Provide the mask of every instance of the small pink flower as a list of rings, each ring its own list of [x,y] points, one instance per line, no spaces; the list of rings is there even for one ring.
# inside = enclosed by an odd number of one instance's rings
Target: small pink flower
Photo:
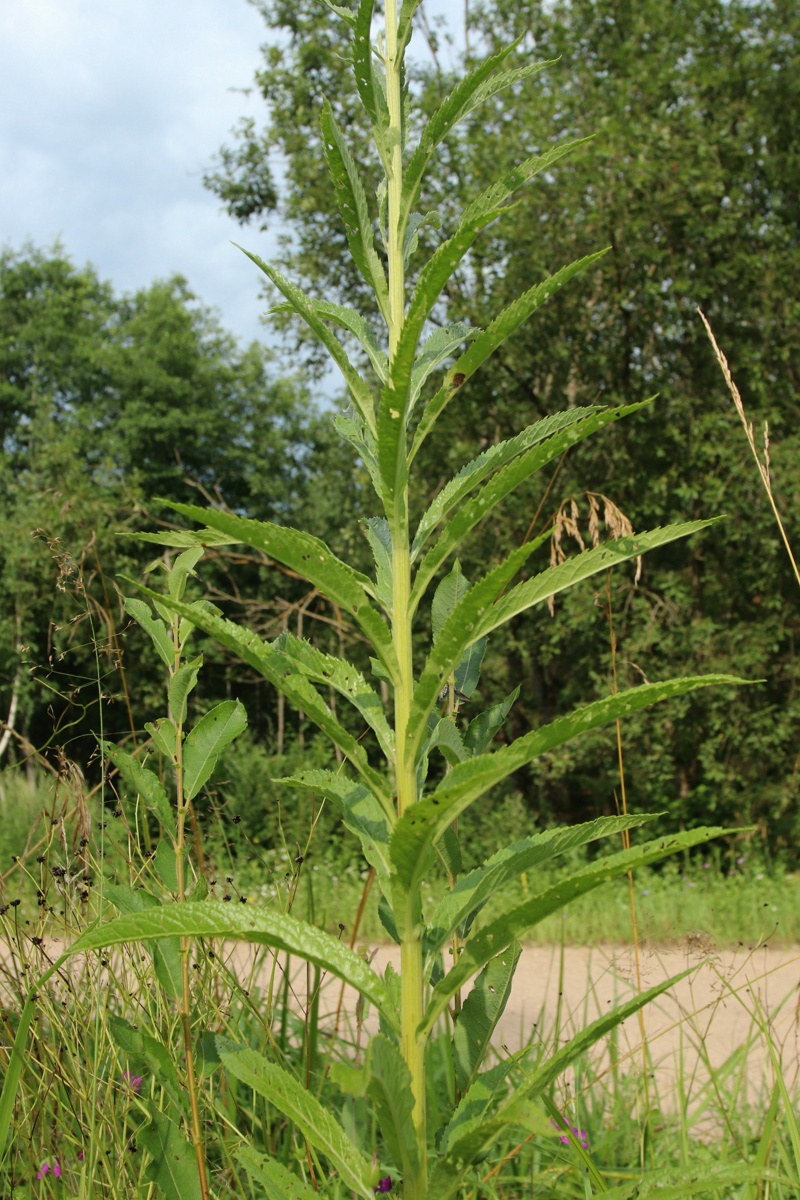
[[[123,1079],[135,1093],[140,1092],[143,1080],[141,1076],[133,1075],[130,1071],[126,1070],[123,1074]]]
[[[45,1177],[48,1172],[51,1168],[49,1161],[44,1161],[36,1175],[37,1180]],[[58,1160],[53,1160],[52,1165],[52,1170],[55,1178],[59,1178],[62,1173],[62,1169]]]
[[[373,1190],[376,1193],[388,1193],[392,1188],[392,1181],[390,1176],[386,1176],[380,1180]]]

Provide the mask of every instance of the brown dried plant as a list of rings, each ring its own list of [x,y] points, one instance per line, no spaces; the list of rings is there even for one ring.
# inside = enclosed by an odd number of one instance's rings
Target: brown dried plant
[[[603,526],[612,539],[616,539],[633,534],[632,522],[607,495],[588,491],[584,494],[588,504],[588,539],[594,549],[601,544],[601,511]],[[562,502],[554,517],[551,538],[550,566],[554,567],[565,561],[566,553],[562,544],[565,536],[571,537],[578,545],[581,551],[586,550],[586,542],[580,531],[579,521],[580,513],[576,498],[570,497]],[[642,570],[642,556],[635,558],[636,565],[635,584],[640,581]],[[553,615],[555,610],[554,597],[548,599],[549,612]]]

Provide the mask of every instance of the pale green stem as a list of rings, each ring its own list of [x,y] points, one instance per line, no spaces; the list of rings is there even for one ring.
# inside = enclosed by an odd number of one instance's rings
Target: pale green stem
[[[417,799],[416,765],[407,756],[407,729],[413,693],[410,592],[411,587],[407,492],[405,487],[403,495],[397,497],[392,531],[393,543],[393,636],[399,671],[395,689],[396,775],[398,813],[400,817]],[[410,1072],[414,1102],[413,1117],[420,1164],[417,1176],[403,1180],[404,1196],[409,1200],[424,1200],[427,1190],[427,1145],[425,1091],[425,1040],[416,1034],[423,1016],[424,986],[421,933],[411,897],[405,917],[401,953],[401,1051]],[[398,19],[397,0],[386,0],[385,66],[389,116],[388,237],[389,341],[390,362],[395,355],[402,331],[405,310],[404,271],[401,218],[403,181],[401,128],[402,106],[397,31]]]

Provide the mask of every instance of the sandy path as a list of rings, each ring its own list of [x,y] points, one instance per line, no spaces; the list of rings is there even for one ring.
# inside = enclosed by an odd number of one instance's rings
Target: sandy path
[[[655,1085],[669,1107],[680,1077],[683,1096],[700,1100],[710,1067],[719,1068],[734,1054],[741,1053],[741,1080],[752,1102],[759,1102],[764,1084],[772,1078],[766,1041],[754,1018],[763,1020],[781,1057],[784,1076],[790,1086],[798,1082],[800,1067],[800,948],[716,951],[693,945],[680,948],[643,949],[640,958],[642,986],[646,989],[690,967],[696,968],[690,976],[645,1008],[645,1026]],[[560,1029],[562,1042],[613,1006],[636,995],[636,969],[632,949],[621,947],[565,947],[562,967],[559,947],[525,947],[518,966],[511,996],[495,1037],[496,1044],[516,1051],[530,1036],[552,1039],[561,990]],[[640,1073],[642,1060],[640,1022],[636,1015],[620,1026],[618,1049],[620,1071]],[[250,987],[266,987],[269,965],[258,966],[248,949],[240,945],[231,951],[230,964]],[[342,986],[334,980],[324,981],[321,995],[322,1029],[332,1031]],[[290,964],[293,1000],[300,1012],[306,1007],[306,970],[303,964]],[[345,988],[339,1031],[355,1031],[356,996]],[[378,947],[372,966],[382,973],[388,961],[399,967],[398,948]],[[604,1044],[593,1054],[596,1068],[605,1072],[610,1064]],[[371,1013],[364,1024],[370,1034],[377,1028],[377,1019]],[[732,1088],[735,1076],[731,1075],[724,1086]]]

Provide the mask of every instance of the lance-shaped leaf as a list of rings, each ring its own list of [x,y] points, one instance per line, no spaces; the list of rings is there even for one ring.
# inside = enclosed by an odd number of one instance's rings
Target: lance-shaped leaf
[[[300,787],[323,796],[340,806],[343,822],[359,839],[368,862],[374,867],[380,879],[386,881],[390,872],[388,847],[390,832],[397,817],[390,805],[388,810],[383,807],[374,795],[361,785],[341,774],[322,769],[308,769],[290,777],[284,777],[273,780],[274,784]]]
[[[388,723],[380,697],[357,669],[347,661],[336,656],[321,651],[307,641],[285,631],[273,644],[275,649],[286,656],[296,670],[317,684],[331,687],[351,704],[375,733],[386,758],[391,762],[394,756],[394,734]]]
[[[384,90],[376,76],[371,39],[371,26],[375,0],[360,0],[355,18],[353,42],[353,69],[358,93],[372,125],[376,145],[384,167],[388,171],[390,159],[387,137],[390,123]]]
[[[466,1092],[474,1081],[491,1041],[492,1036],[509,998],[514,975],[521,951],[521,946],[511,943],[508,948],[487,963],[467,997],[458,1016],[453,1035],[453,1054],[456,1084],[462,1093]]]
[[[381,497],[381,484],[377,462],[377,454],[374,436],[366,427],[362,419],[355,414],[355,410],[350,405],[348,410],[344,413],[335,414],[333,418],[333,425],[338,434],[354,448],[367,470],[377,496]]]
[[[163,602],[236,654],[266,678],[331,739],[352,764],[370,788],[386,807],[391,807],[386,785],[381,775],[370,766],[366,752],[355,737],[345,729],[307,676],[300,673],[287,656],[253,632],[221,616],[201,604],[191,604],[161,597]],[[157,595],[141,585],[131,581],[149,596]]]
[[[476,629],[493,600],[508,584],[530,555],[542,544],[539,538],[512,551],[505,561],[482,578],[461,597],[439,631],[424,666],[416,686],[407,724],[406,749],[409,764],[415,763],[426,728],[428,716],[441,690],[462,660],[468,648],[479,636]]]
[[[497,316],[450,368],[443,384],[425,408],[413,438],[409,461],[413,459],[443,410],[459,389],[520,325],[544,304],[554,293],[574,276],[591,266],[608,251],[604,250],[584,257],[562,268],[522,294]]]
[[[508,1089],[508,1079],[532,1053],[533,1046],[529,1045],[500,1061],[476,1078],[466,1095],[462,1098],[450,1120],[443,1130],[439,1139],[439,1145],[443,1154],[447,1154],[451,1139],[456,1140],[463,1137],[474,1128],[480,1128],[489,1113],[497,1107]],[[435,1166],[430,1186],[438,1175]]]
[[[314,299],[308,301],[316,313],[323,319],[335,323],[354,335],[367,355],[381,383],[386,383],[388,371],[388,360],[385,353],[379,344],[374,332],[363,316],[354,309],[334,302]],[[294,311],[293,305],[282,303],[269,310],[271,314]]]
[[[243,732],[247,725],[247,714],[243,704],[238,700],[226,700],[215,706],[196,723],[186,738],[183,751],[183,772],[184,794],[187,800],[193,799],[211,776],[224,749]]]
[[[682,523],[620,538],[589,549],[563,562],[516,586],[490,607],[479,624],[479,634],[485,635],[532,606],[571,587],[576,583],[624,561],[636,558],[650,550],[688,536],[715,523],[719,518]]]
[[[473,490],[488,477],[527,450],[566,428],[579,423],[604,411],[601,407],[593,406],[584,408],[575,408],[552,414],[533,424],[514,437],[491,446],[462,468],[439,492],[421,518],[414,537],[411,555],[412,562],[417,558],[422,548],[441,521]]]
[[[381,1134],[396,1165],[406,1181],[419,1170],[417,1143],[412,1118],[414,1104],[410,1071],[396,1046],[387,1038],[379,1034],[369,1042],[363,1068],[355,1069],[344,1064],[334,1064],[331,1069],[331,1076],[341,1089],[350,1095],[368,1097],[373,1103]]]
[[[408,408],[410,413],[428,376],[465,341],[475,337],[480,331],[462,322],[436,329],[426,340],[416,358],[411,375],[411,387]]]
[[[398,54],[402,55],[411,37],[413,16],[423,0],[402,0],[398,24]]]
[[[397,1028],[397,1016],[383,982],[361,957],[326,932],[288,915],[249,905],[245,907],[219,902],[207,901],[201,904],[169,903],[140,913],[119,918],[85,931],[69,948],[68,955],[122,943],[181,937],[222,938],[245,941],[290,952],[329,971],[365,995],[385,1016],[393,1028]]]
[[[377,420],[378,456],[384,503],[390,523],[407,478],[407,450],[405,438],[413,366],[418,342],[424,325],[455,268],[470,248],[481,229],[506,211],[509,196],[534,176],[571,151],[579,142],[556,147],[542,155],[529,158],[509,172],[467,206],[456,232],[438,247],[429,261],[421,270],[405,316],[398,345],[391,362],[389,385],[383,389]]]
[[[583,1029],[545,1062],[542,1067],[531,1072],[526,1079],[515,1081],[515,1085],[491,1116],[484,1105],[477,1120],[472,1112],[471,1091],[466,1095],[443,1134],[442,1141],[447,1147],[447,1153],[436,1165],[432,1173],[428,1195],[430,1200],[446,1200],[457,1191],[464,1173],[486,1147],[494,1143],[507,1127],[514,1124],[523,1116],[525,1103],[539,1096],[573,1063],[608,1033],[695,970],[692,967],[636,996],[630,1001],[617,1007]],[[487,1072],[485,1076],[480,1076],[471,1090],[482,1090],[482,1080],[492,1073]]]
[[[642,685],[602,699],[580,708],[540,729],[532,731],[493,753],[481,755],[456,766],[431,795],[410,807],[395,826],[390,846],[392,864],[402,891],[413,892],[419,884],[418,865],[426,849],[438,839],[446,828],[478,798],[514,771],[581,734],[643,709],[657,702],[707,686],[740,685],[748,682],[732,676],[709,674]]]
[[[176,835],[176,818],[160,779],[154,772],[145,767],[132,755],[107,741],[100,741],[101,751],[117,768],[126,784],[141,797],[148,809],[154,812],[162,826],[174,839]]]
[[[218,1038],[218,1048],[221,1059],[228,1073],[269,1101],[285,1117],[295,1124],[309,1143],[322,1153],[338,1173],[345,1187],[356,1192],[366,1200],[374,1200],[370,1185],[371,1164],[358,1150],[332,1115],[291,1073],[249,1048],[234,1048],[225,1040]]]
[[[721,826],[686,831],[656,839],[648,843],[618,852],[558,882],[543,892],[507,909],[471,935],[458,961],[434,989],[419,1031],[428,1032],[446,1006],[449,999],[478,970],[496,954],[513,941],[520,940],[537,924],[575,899],[620,876],[658,861],[682,850],[687,850],[730,832]]]
[[[517,685],[513,692],[502,701],[490,707],[471,721],[464,737],[464,744],[469,756],[473,757],[484,752],[492,739],[503,724],[509,712],[519,695],[521,685]]]
[[[364,522],[376,569],[375,595],[387,613],[391,616],[393,608],[393,580],[392,537],[389,525],[384,517],[365,518]]]
[[[176,999],[181,994],[182,982],[181,949],[179,940],[175,938],[165,938],[158,941],[146,942],[146,948],[152,956],[154,972],[159,983],[166,993]],[[160,912],[162,907],[160,901],[143,889],[135,889],[125,885],[107,883],[104,888],[104,896],[114,907],[127,916],[134,917],[138,914]]]
[[[369,597],[375,593],[371,580],[339,559],[322,540],[301,531],[267,522],[262,522],[240,517],[233,514],[170,501],[170,507],[191,519],[202,520],[262,552],[305,577],[326,596],[351,616],[370,640],[377,654],[392,677],[396,677],[396,662],[390,634],[379,613],[370,604]]]
[[[374,400],[369,386],[350,362],[342,344],[315,309],[313,300],[279,271],[253,253],[238,246],[268,277],[277,289],[282,293],[294,312],[302,318],[329,353],[341,371],[350,391],[354,403],[370,428],[375,429]]]
[[[166,530],[154,533],[150,532],[119,532],[116,536],[130,538],[147,543],[174,548],[186,549],[191,547],[200,546],[204,548],[211,546],[220,546],[232,544],[239,539],[233,539],[213,529],[207,528],[196,531],[186,530]]]
[[[170,679],[168,687],[168,701],[173,720],[182,725],[186,718],[188,696],[196,685],[198,674],[203,661],[202,656],[198,656],[194,660],[182,664]]]
[[[438,210],[431,210],[424,214],[411,213],[406,224],[403,248],[403,256],[404,264],[406,268],[418,247],[420,230],[426,226],[436,230],[441,229],[441,218]]]
[[[340,212],[345,225],[346,236],[353,261],[365,280],[375,293],[379,309],[388,324],[388,288],[384,269],[375,249],[372,223],[370,219],[366,197],[358,170],[334,117],[330,105],[326,99],[320,117],[325,152],[335,189]]]
[[[541,71],[553,63],[543,62],[533,63],[494,75],[497,68],[519,47],[522,36],[496,54],[485,59],[458,83],[453,91],[432,116],[423,130],[418,144],[404,173],[401,225],[404,228],[409,215],[416,202],[424,172],[437,148],[459,122],[483,101],[500,91]]]
[[[555,433],[544,442],[535,444],[502,467],[480,490],[476,495],[467,500],[448,523],[440,536],[427,552],[418,567],[411,593],[411,609],[415,610],[434,575],[451,554],[456,551],[470,531],[476,526],[504,499],[528,477],[592,433],[632,413],[650,401],[597,412]]]
[[[491,896],[501,893],[508,883],[528,871],[576,847],[638,827],[658,818],[662,813],[603,817],[571,827],[551,829],[517,841],[495,853],[481,866],[460,879],[452,890],[445,895],[432,912],[426,934],[426,953],[432,953],[442,947],[455,929],[460,927],[480,909]]]
[[[259,1153],[250,1146],[245,1144],[236,1151],[235,1158],[244,1168],[252,1179],[263,1186],[266,1190],[264,1194],[272,1200],[319,1200],[319,1193],[297,1176],[292,1174],[282,1163]]]
[[[181,1132],[173,1119],[158,1108],[155,1103],[149,1102],[148,1107],[151,1119],[149,1125],[137,1130],[137,1139],[145,1148],[152,1160],[144,1172],[146,1179],[156,1184],[165,1200],[202,1200],[203,1193],[201,1188],[198,1164],[194,1148]]]
[[[163,621],[159,617],[154,617],[149,605],[140,600],[133,598],[126,598],[124,602],[124,611],[134,618],[137,622],[149,635],[163,663],[171,670],[175,663],[175,649],[172,638]]]

